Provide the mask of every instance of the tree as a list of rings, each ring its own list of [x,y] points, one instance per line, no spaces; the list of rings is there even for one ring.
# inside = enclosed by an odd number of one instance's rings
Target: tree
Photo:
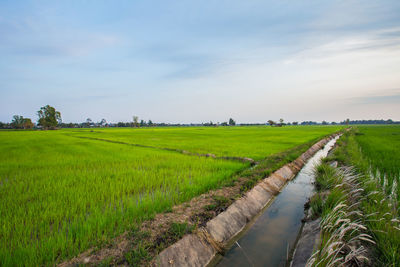
[[[30,129],[34,126],[30,118],[25,118],[22,116],[15,115],[14,114],[13,119],[11,123],[11,126],[16,129]]]
[[[214,124],[211,120],[210,122],[202,123],[203,126],[214,126]]]
[[[345,122],[348,127],[350,120],[347,118]]]
[[[138,116],[133,116],[133,127],[139,127],[138,118],[139,120]]]
[[[100,123],[100,126],[105,126],[107,122],[106,121],[104,118],[100,121],[99,125]]]
[[[281,118],[280,120],[279,118],[280,125],[283,125],[284,124],[284,120]]]
[[[146,122],[143,120],[141,120],[140,123],[140,127],[146,126]]]
[[[85,126],[86,124],[86,127],[90,127],[93,122],[92,119],[88,118],[86,120]]]
[[[276,123],[272,120],[268,120],[268,124],[271,126],[274,126]]]
[[[231,117],[229,120],[229,125],[232,126],[236,125],[236,123]]]
[[[223,122],[219,125],[224,126],[228,126],[228,123],[227,122]]]
[[[23,128],[26,129],[32,129],[34,125],[33,124],[30,118],[24,118],[23,121]]]
[[[322,120],[322,125],[328,125],[328,123],[324,120],[323,122]]]
[[[148,126],[152,126],[153,124],[153,123],[150,119],[148,122]]]
[[[298,124],[297,120],[296,122],[292,122],[292,125],[298,125]]]
[[[38,124],[39,125],[43,127],[45,129],[54,129],[57,125],[61,123],[61,113],[54,108],[49,105],[44,106],[40,108],[40,109],[37,113],[39,117]]]
[[[11,124],[13,128],[19,129],[23,127],[23,122],[24,120],[23,116],[15,115],[14,114]]]

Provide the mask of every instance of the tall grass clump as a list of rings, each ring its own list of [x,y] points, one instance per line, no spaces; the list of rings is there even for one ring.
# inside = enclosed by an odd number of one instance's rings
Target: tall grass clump
[[[337,184],[337,180],[336,182],[337,176],[335,170],[335,169],[330,166],[326,164],[319,164],[314,170],[314,176],[316,180],[315,182],[317,190],[320,191],[328,190],[330,189]]]
[[[331,176],[327,177],[333,181],[331,190],[324,201],[319,200],[322,217],[320,225],[322,233],[320,247],[314,253],[308,262],[307,266],[350,266],[354,265],[359,266],[370,261],[368,257],[368,251],[367,246],[376,242],[372,240],[372,236],[368,234],[368,230],[364,223],[365,217],[360,208],[363,190],[358,182],[359,176],[355,175],[351,169],[345,168],[334,168],[326,164],[322,164],[318,167],[316,172],[319,176],[324,176],[325,173],[317,170],[329,170],[330,174],[335,177],[333,180]],[[321,177],[317,180],[322,181]],[[316,204],[311,204],[312,207]]]
[[[340,140],[339,146],[336,150],[332,159],[340,161],[341,165],[354,166],[356,172],[360,174],[357,179],[360,190],[360,200],[359,209],[362,213],[364,218],[364,224],[367,228],[368,233],[376,244],[372,248],[372,254],[374,257],[374,264],[378,266],[400,266],[400,225],[398,205],[398,198],[393,196],[392,190],[387,190],[387,186],[383,184],[381,178],[377,176],[371,169],[371,160],[368,156],[364,155],[364,151],[360,146],[358,140],[360,131],[352,131],[344,134]],[[385,131],[396,129],[396,127],[387,127]],[[392,153],[393,157],[398,157],[398,154]],[[373,135],[370,141],[374,142]],[[390,137],[386,142],[390,142]]]

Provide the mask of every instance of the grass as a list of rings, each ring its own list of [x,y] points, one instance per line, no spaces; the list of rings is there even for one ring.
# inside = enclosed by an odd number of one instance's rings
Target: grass
[[[125,254],[125,259],[129,266],[138,266],[145,262],[149,261],[151,258],[149,251],[148,253],[149,248],[150,250],[151,244],[144,242],[140,241],[133,250]]]
[[[209,205],[205,206],[205,210],[208,211],[212,211],[225,210],[230,202],[227,198],[223,196],[220,196],[216,195],[218,196],[213,196],[214,203]]]
[[[124,255],[124,261],[130,266],[139,266],[143,265],[148,266],[154,252],[158,253],[162,251],[162,249],[166,248],[168,244],[174,243],[180,239],[186,234],[192,233],[195,228],[195,225],[190,225],[186,222],[183,223],[173,222],[168,229],[163,235],[158,237],[155,243],[151,243],[145,239],[148,237],[148,233],[139,231],[137,228],[130,232],[134,240],[132,249]]]
[[[333,188],[337,183],[336,179],[337,179],[334,168],[333,168],[326,164],[319,164],[315,169],[314,174],[315,172],[316,186],[317,190],[320,191],[329,190]]]
[[[178,240],[182,238],[185,234],[190,233],[194,230],[194,227],[190,226],[185,222],[186,223],[173,223],[170,227],[168,233],[169,231],[169,236],[173,236],[175,240]]]
[[[380,184],[385,191],[387,195],[390,195],[398,201],[400,200],[400,186],[398,186],[400,179],[400,162],[399,164],[400,156],[400,126],[376,126],[362,127],[360,126],[355,136],[355,140],[360,148],[365,161],[368,165],[363,167],[364,169],[368,168],[371,173],[379,180]]]
[[[274,171],[286,164],[293,161],[299,157],[303,153],[312,145],[318,140],[316,139],[306,143],[293,147],[282,152],[277,153],[267,157],[259,161],[257,165],[250,169],[247,169],[240,173],[241,176],[246,178],[245,183],[241,187],[241,192],[245,192],[253,187],[259,180],[268,176]]]
[[[144,262],[149,261],[151,258],[149,251],[153,245],[146,241],[146,239],[150,234],[147,232],[140,231],[138,228],[134,227],[134,228],[130,230],[130,235],[134,241],[132,245],[134,248],[124,255],[124,259],[129,266],[137,266],[143,263]]]
[[[171,127],[163,128],[141,128],[137,129],[127,128],[120,128],[84,130],[64,130],[73,136],[77,136],[93,138],[150,146],[183,150],[193,153],[204,154],[213,154],[217,156],[242,157],[247,157],[257,160],[263,159],[267,156],[274,154],[304,143],[321,138],[326,135],[330,134],[343,128],[342,126],[296,126],[280,127],[255,126],[251,127],[185,127],[175,128]]]
[[[400,126],[363,126],[343,135],[338,142],[339,146],[333,155],[324,161],[338,160],[342,165],[354,166],[358,174],[353,182],[353,187],[360,196],[355,197],[351,195],[352,190],[343,188],[344,182],[340,175],[335,174],[335,170],[326,163],[318,168],[317,186],[318,190],[330,189],[329,195],[323,198],[322,209],[320,199],[314,197],[316,203],[312,203],[323,217],[331,215],[337,218],[341,216],[332,214],[332,208],[344,201],[346,206],[341,210],[344,214],[358,214],[358,221],[365,226],[368,237],[374,244],[371,248],[370,255],[373,259],[373,264],[379,266],[400,266],[400,225],[398,205],[398,196],[394,190],[398,181],[398,176],[395,171],[400,169],[400,155],[396,149],[399,139]],[[323,260],[330,258],[321,256],[313,259]],[[329,247],[328,240],[321,247]],[[356,212],[353,207],[357,207]]]
[[[136,227],[144,220],[152,219],[154,214],[171,210],[172,206],[215,188],[231,183],[238,171],[255,180],[267,174],[264,168],[282,165],[306,149],[309,143],[338,129],[334,127],[289,127],[285,128],[249,127],[223,127],[217,128],[105,129],[99,133],[82,130],[36,131],[0,131],[0,265],[51,265],[69,258],[89,248],[107,243],[111,238]],[[153,148],[147,148],[89,139],[75,138],[79,136],[90,136],[95,134],[106,135],[106,138],[176,148],[192,149],[196,152],[205,151],[228,156],[250,156],[260,158],[265,157],[254,169],[243,171],[251,164],[235,161],[194,156]],[[126,261],[135,264],[136,259],[146,259],[146,252],[149,244],[137,244],[137,250],[134,254],[126,256]],[[180,228],[171,229],[171,236],[179,236]],[[256,146],[258,151],[251,152]]]
[[[360,209],[363,199],[361,195],[363,190],[358,180],[360,177],[354,174],[353,170],[346,168],[335,168],[330,166],[326,163],[322,163],[316,169],[316,181],[318,193],[312,197],[310,204],[314,217],[321,216],[321,234],[320,245],[309,260],[307,266],[362,266],[370,261],[367,248],[369,244],[375,244],[371,236],[367,232],[367,228],[365,225],[366,218]],[[329,189],[331,191],[320,191]]]
[[[398,184],[399,178],[396,174],[395,169],[400,170],[400,155],[396,148],[400,141],[399,126],[395,126],[377,127],[371,126],[369,127],[359,127],[357,131],[353,134],[349,134],[345,140],[346,148],[342,152],[338,151],[338,153],[346,154],[348,159],[348,163],[354,165],[365,177],[362,182],[367,197],[363,204],[363,208],[366,213],[371,214],[367,223],[373,237],[377,244],[375,253],[380,264],[387,266],[400,266],[400,234],[399,211],[398,200],[399,202],[398,188],[394,191],[393,184]]]
[[[78,139],[61,135],[55,132],[1,132],[0,175],[0,212],[1,216],[0,239],[0,262],[6,265],[14,265],[18,263],[33,263],[44,264],[76,254],[96,244],[98,240],[106,240],[134,224],[185,200],[214,188],[222,182],[231,178],[234,173],[246,167],[244,163],[200,157],[189,157],[181,154],[95,141]]]

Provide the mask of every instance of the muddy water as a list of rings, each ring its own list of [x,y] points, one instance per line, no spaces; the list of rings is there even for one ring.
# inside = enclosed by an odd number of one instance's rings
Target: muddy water
[[[288,254],[294,245],[299,232],[302,225],[301,220],[304,216],[304,205],[312,194],[314,186],[312,184],[314,177],[312,173],[314,166],[319,163],[322,158],[326,157],[328,153],[338,138],[334,138],[326,146],[315,154],[304,166],[294,179],[286,185],[282,191],[275,199],[272,204],[265,209],[249,226],[240,236],[241,236],[226,253],[217,265],[220,266],[285,266]]]

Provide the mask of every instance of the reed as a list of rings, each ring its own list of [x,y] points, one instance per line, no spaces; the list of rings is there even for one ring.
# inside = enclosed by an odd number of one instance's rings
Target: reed
[[[396,126],[378,127],[373,126],[367,127],[363,126],[345,134],[339,139],[338,143],[339,147],[335,150],[334,154],[325,160],[325,167],[319,167],[319,171],[331,168],[326,162],[337,160],[343,166],[354,166],[353,172],[358,173],[353,178],[353,189],[349,191],[343,191],[343,186],[347,184],[341,181],[340,175],[335,179],[326,179],[329,181],[323,181],[322,176],[317,179],[317,183],[322,179],[322,188],[324,184],[329,184],[332,180],[336,185],[330,186],[331,190],[323,205],[321,214],[328,214],[332,203],[343,201],[348,205],[344,212],[358,217],[366,228],[367,239],[372,240],[375,244],[369,246],[375,266],[400,266],[400,232],[398,198],[390,182],[397,183],[396,172],[387,167],[397,163],[397,169],[400,169],[400,157],[398,153],[393,151],[393,144],[399,141],[398,132],[400,127]],[[383,183],[382,178],[375,170],[379,170],[380,175],[386,172],[386,177],[392,176]],[[385,139],[377,137],[379,131],[382,131],[382,136],[390,136]],[[374,158],[384,154],[385,149],[387,155],[382,158]],[[386,142],[384,146],[380,146],[381,142]],[[365,140],[369,140],[367,145],[365,145]],[[384,163],[385,159],[390,163]],[[337,196],[331,198],[332,194]],[[331,204],[327,205],[329,199]],[[379,152],[374,152],[375,148]],[[368,147],[366,150],[363,145]],[[341,193],[342,197],[338,197]],[[324,175],[329,178],[329,175]]]

